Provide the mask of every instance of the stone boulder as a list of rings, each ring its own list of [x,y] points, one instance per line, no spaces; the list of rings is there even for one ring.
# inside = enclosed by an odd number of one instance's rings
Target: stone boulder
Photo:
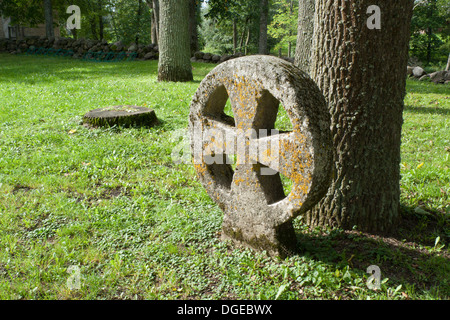
[[[438,71],[430,74],[429,75],[432,82],[437,83],[446,83],[444,82],[450,80],[450,71]]]
[[[414,67],[410,66],[407,66],[407,76],[413,76],[413,71]]]
[[[426,73],[423,68],[422,68],[418,66],[417,66],[413,68],[412,72],[414,77],[419,78],[426,74]]]

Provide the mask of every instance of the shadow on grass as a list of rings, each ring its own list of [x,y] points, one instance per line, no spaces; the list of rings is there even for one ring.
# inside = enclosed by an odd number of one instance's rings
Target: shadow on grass
[[[317,230],[302,230],[297,233],[298,247],[297,255],[308,256],[336,266],[338,268],[350,267],[365,273],[369,265],[377,265],[381,271],[381,279],[388,278],[390,286],[402,284],[403,288],[414,288],[415,292],[426,290],[433,292],[443,299],[450,299],[450,254],[447,248],[450,234],[450,221],[447,217],[441,218],[432,214],[428,215],[414,213],[413,208],[403,207],[401,221],[393,234],[386,236],[365,233],[357,231],[335,230],[324,232]],[[440,242],[435,246],[436,237],[440,236]],[[442,244],[446,244],[444,248],[440,248]]]
[[[6,58],[0,65],[2,71],[0,74],[0,82],[9,82],[31,84],[48,83],[63,80],[90,80],[98,78],[110,78],[119,77],[131,78],[151,75],[156,76],[158,72],[158,61],[154,60],[142,61],[102,62],[89,61],[63,57],[29,56],[25,55],[17,56],[2,55]],[[204,77],[213,66],[196,64],[193,70],[194,80],[189,83],[201,83],[199,79]]]
[[[450,109],[446,109],[438,107],[427,107],[423,106],[417,107],[418,106],[405,105],[404,110],[412,113],[421,114],[433,114],[444,115],[446,116],[450,115]]]

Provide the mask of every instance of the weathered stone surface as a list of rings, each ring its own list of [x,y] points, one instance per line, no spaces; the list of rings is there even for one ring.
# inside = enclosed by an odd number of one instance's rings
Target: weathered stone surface
[[[214,68],[202,81],[192,100],[190,111],[191,148],[198,177],[210,196],[224,212],[222,238],[260,250],[266,250],[269,255],[286,256],[295,251],[296,239],[291,220],[304,213],[320,200],[326,191],[330,181],[332,158],[332,141],[329,115],[324,97],[315,83],[297,67],[277,57],[256,55],[229,60]],[[273,129],[280,104],[285,108],[292,124],[293,131],[276,133],[267,136],[261,135],[261,129]],[[285,194],[280,177],[280,173],[292,181],[292,188],[289,194]],[[224,106],[229,98],[235,118],[225,115]],[[231,154],[237,154],[237,161],[235,169],[225,161]],[[252,131],[256,134],[250,137],[244,134]]]

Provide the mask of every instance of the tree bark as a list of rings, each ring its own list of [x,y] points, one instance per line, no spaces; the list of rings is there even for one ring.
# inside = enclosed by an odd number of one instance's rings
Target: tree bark
[[[268,10],[269,6],[268,4],[268,0],[261,0],[260,5],[260,24],[259,45],[259,53],[262,54],[268,54],[268,45],[267,41],[268,37],[267,35],[268,15]]]
[[[154,23],[155,41],[154,43],[158,44],[159,43],[159,39],[160,21],[160,9],[159,0],[152,0],[152,4],[153,10],[152,14]]]
[[[45,22],[46,34],[47,38],[54,37],[53,18],[52,5],[51,0],[44,0],[44,10]]]
[[[190,46],[189,23],[189,0],[165,0],[160,2],[159,41],[159,54],[158,81],[189,81],[193,80],[192,70],[190,62]]]
[[[297,41],[295,53],[294,64],[300,68],[300,69],[309,74],[311,70],[310,69],[310,63],[312,42],[314,34],[314,20],[315,4],[315,0],[299,0],[298,21],[298,26]]]
[[[325,197],[311,210],[306,214],[306,221],[312,226],[332,226],[350,229],[355,226],[362,231],[383,233],[391,231],[399,217],[400,182],[400,149],[402,120],[406,81],[405,73],[408,57],[408,49],[413,0],[382,1],[378,0],[316,0],[315,33],[313,43],[311,76],[321,89],[327,101],[332,121],[332,130],[334,145],[334,172],[331,185]],[[381,29],[369,29],[366,24],[368,19],[367,8],[371,5],[378,5],[381,10]]]

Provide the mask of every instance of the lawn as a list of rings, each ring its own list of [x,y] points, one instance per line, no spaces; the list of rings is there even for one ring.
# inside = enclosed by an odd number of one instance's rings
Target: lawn
[[[173,162],[172,151],[177,149],[186,133],[190,101],[201,80],[214,67],[209,64],[193,63],[194,81],[189,83],[157,83],[157,61],[99,63],[60,58],[0,54],[0,299],[450,299],[450,269],[448,244],[450,239],[450,86],[408,80],[403,132],[402,159],[402,223],[394,236],[384,237],[338,229],[312,230],[295,220],[299,243],[297,254],[283,260],[271,258],[248,249],[236,248],[229,243],[220,241],[222,214],[197,181],[192,165]],[[89,129],[80,124],[83,114],[90,110],[118,104],[147,106],[154,109],[161,123],[155,128],[117,128]],[[381,290],[372,290],[365,284],[369,276],[365,269],[376,264],[381,270]]]

